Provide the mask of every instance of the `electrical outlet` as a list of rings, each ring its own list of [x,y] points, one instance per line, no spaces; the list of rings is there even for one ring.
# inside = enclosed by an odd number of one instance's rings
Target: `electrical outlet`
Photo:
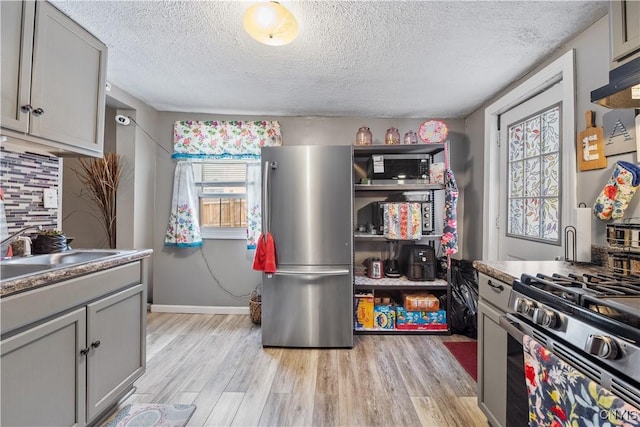
[[[58,206],[58,200],[57,189],[53,188],[48,188],[50,189],[44,189],[44,194],[43,199],[45,208],[57,208]]]

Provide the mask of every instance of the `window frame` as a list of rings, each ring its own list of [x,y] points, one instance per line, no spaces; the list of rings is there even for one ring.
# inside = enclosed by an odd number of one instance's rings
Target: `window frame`
[[[511,147],[510,140],[506,141],[507,147],[507,178],[508,182],[507,187],[508,191],[506,207],[506,226],[505,235],[512,238],[527,240],[550,245],[559,246],[562,244],[562,239],[561,232],[563,224],[563,211],[561,202],[563,194],[562,172],[564,143],[562,131],[563,127],[562,117],[563,103],[558,102],[521,119],[516,122],[508,124],[507,129],[510,129],[517,124],[525,124],[533,118],[538,117],[542,123],[544,114],[556,109],[559,109],[558,118],[558,150],[551,153],[557,153],[558,161],[558,195],[550,196],[543,194],[544,182],[544,178],[540,179],[539,195],[535,197],[541,201],[546,199],[553,198],[558,199],[557,217],[558,233],[555,239],[531,236],[526,234],[524,224],[523,227],[523,234],[516,234],[511,232],[510,219],[510,208],[512,199],[520,199],[524,200],[528,199],[526,192],[526,184],[523,196],[517,197],[512,197],[511,192],[512,177],[510,171],[510,165],[513,163],[510,154]],[[543,152],[540,147],[543,143],[541,134],[539,144],[540,152],[533,156],[528,156],[524,154],[521,160],[524,165],[528,159],[539,159],[541,170],[544,165],[544,156],[551,152]],[[540,212],[540,225],[542,225],[544,215]],[[542,211],[544,203],[540,203],[539,210]],[[542,233],[542,227],[540,227],[540,233]]]
[[[247,240],[247,226],[239,227],[218,227],[204,226],[202,223],[202,215],[201,204],[203,199],[211,198],[215,198],[217,193],[204,193],[203,188],[214,186],[222,187],[229,186],[239,186],[240,182],[232,182],[230,181],[225,183],[204,185],[202,179],[203,170],[202,165],[207,164],[243,164],[245,167],[245,180],[243,184],[245,188],[245,193],[229,193],[217,198],[229,198],[242,199],[246,201],[247,195],[246,187],[247,183],[246,169],[248,164],[256,162],[254,159],[204,159],[193,163],[195,181],[197,189],[198,201],[198,220],[202,239],[213,240]]]

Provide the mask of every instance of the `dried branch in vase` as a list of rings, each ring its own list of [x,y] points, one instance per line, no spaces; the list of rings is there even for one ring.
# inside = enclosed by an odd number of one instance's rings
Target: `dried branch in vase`
[[[87,159],[83,158],[79,160],[79,169],[73,169],[78,178],[86,189],[80,195],[95,207],[107,235],[110,248],[116,248],[116,195],[122,171],[120,156],[115,153],[106,153],[103,158]]]

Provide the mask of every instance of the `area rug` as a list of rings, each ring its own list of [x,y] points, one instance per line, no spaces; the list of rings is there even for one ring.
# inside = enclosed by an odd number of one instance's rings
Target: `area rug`
[[[458,342],[454,341],[445,341],[443,343],[469,375],[477,382],[477,341],[462,341]]]
[[[196,405],[171,404],[154,404],[137,403],[126,405],[116,414],[108,419],[101,427],[182,427],[186,425],[196,408]]]

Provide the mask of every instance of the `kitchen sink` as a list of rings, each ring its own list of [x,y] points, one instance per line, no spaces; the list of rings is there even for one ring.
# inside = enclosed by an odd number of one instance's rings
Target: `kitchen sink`
[[[0,263],[0,277],[2,280],[11,279],[20,276],[27,275],[44,272],[51,269],[57,266],[50,264],[12,264]]]
[[[27,257],[17,257],[7,261],[3,261],[3,264],[20,265],[27,265],[34,264],[38,265],[51,264],[55,265],[66,264],[78,264],[97,260],[120,254],[126,251],[113,250],[111,251],[105,250],[72,250],[64,252],[47,254],[36,255]]]
[[[26,276],[47,271],[100,260],[134,251],[124,250],[71,250],[63,252],[48,254],[44,254],[25,257],[16,257],[9,260],[4,260],[0,262],[0,280],[13,279],[20,276]]]

